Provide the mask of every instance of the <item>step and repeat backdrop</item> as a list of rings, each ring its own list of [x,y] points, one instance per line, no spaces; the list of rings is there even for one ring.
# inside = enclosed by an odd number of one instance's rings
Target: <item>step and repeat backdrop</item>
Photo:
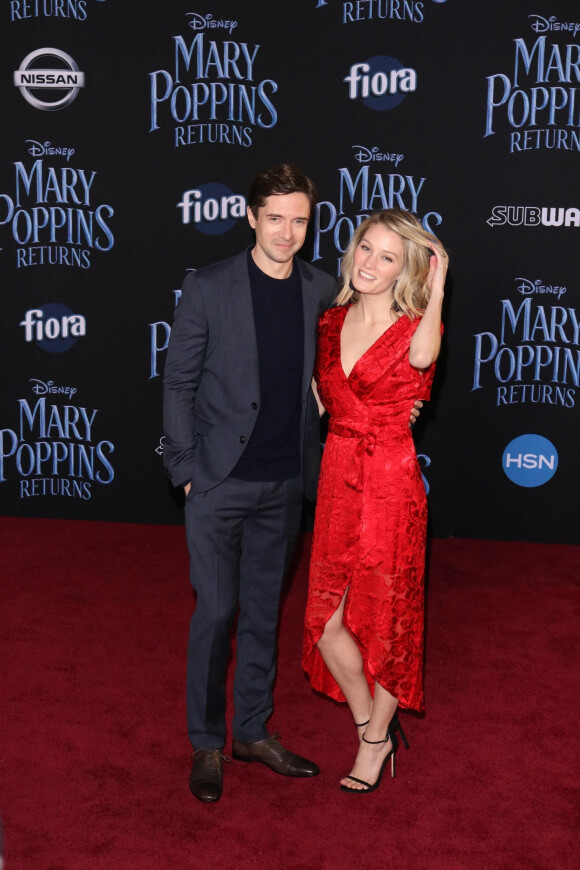
[[[578,543],[578,423],[580,356],[577,302],[580,291],[580,5],[574,0],[298,0],[286,4],[268,0],[3,0],[1,13],[0,254],[1,272],[0,515],[180,524],[182,507],[162,468],[161,376],[174,312],[185,272],[227,257],[253,243],[245,215],[248,184],[261,169],[278,162],[295,162],[316,181],[320,197],[303,256],[334,276],[355,225],[373,210],[396,206],[413,212],[451,251],[443,348],[431,402],[416,427],[416,442],[430,501],[432,535]]]

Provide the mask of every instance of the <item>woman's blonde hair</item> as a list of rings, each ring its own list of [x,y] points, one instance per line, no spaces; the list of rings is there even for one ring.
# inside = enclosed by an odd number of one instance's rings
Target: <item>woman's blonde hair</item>
[[[431,234],[424,230],[417,218],[409,212],[398,209],[388,209],[373,214],[366,218],[354,232],[348,247],[343,256],[341,266],[341,288],[335,301],[336,305],[342,306],[358,300],[359,295],[351,284],[354,257],[354,253],[367,231],[374,226],[380,226],[395,232],[401,237],[404,250],[404,259],[402,268],[393,291],[394,296],[393,309],[398,313],[404,313],[411,319],[423,313],[427,305],[430,293],[427,283],[432,252],[427,242],[435,242],[443,253],[446,253],[440,242]]]

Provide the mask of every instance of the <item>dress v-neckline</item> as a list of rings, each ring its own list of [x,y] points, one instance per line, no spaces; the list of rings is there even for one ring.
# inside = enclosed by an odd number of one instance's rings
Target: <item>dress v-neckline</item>
[[[349,308],[347,308],[338,332],[338,352],[340,369],[346,380],[349,381],[353,373],[359,364],[384,337],[403,317],[399,317],[379,335],[375,341],[367,348],[355,362],[351,368],[349,373],[347,374],[344,368],[342,360],[342,332]]]

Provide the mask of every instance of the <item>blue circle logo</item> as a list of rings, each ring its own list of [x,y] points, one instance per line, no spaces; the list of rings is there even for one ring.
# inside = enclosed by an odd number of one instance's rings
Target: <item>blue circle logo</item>
[[[350,100],[361,99],[365,107],[378,111],[386,111],[394,108],[400,104],[408,94],[417,90],[417,74],[416,69],[405,67],[397,60],[388,56],[382,55],[370,58],[366,61],[353,63],[348,73],[343,80],[348,86],[348,96]]]
[[[191,224],[202,233],[209,235],[218,235],[226,233],[234,226],[238,219],[245,217],[246,213],[246,201],[244,196],[235,194],[223,184],[216,182],[201,184],[198,188],[188,190],[183,193],[181,201],[176,205],[182,212],[182,223]]]
[[[65,352],[74,346],[78,338],[86,336],[86,318],[82,315],[76,314],[68,307],[60,303],[53,302],[28,310],[20,324],[24,329],[24,336],[27,343],[34,342],[43,350],[50,353],[60,353]]]
[[[553,477],[558,467],[558,454],[554,445],[545,437],[535,434],[526,434],[513,439],[505,448],[502,458],[502,466],[506,475],[511,481],[519,486],[531,488],[543,485]]]
[[[371,85],[369,95],[362,99],[365,107],[378,111],[384,111],[392,109],[399,105],[405,98],[410,90],[416,90],[416,83],[410,88],[402,88],[395,74],[402,69],[403,65],[396,59],[386,56],[376,56],[368,59],[370,81]]]

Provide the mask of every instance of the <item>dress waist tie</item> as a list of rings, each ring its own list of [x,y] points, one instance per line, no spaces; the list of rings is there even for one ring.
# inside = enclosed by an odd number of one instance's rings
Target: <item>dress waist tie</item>
[[[345,480],[346,485],[359,492],[363,490],[364,476],[364,470],[366,457],[372,457],[375,451],[376,444],[393,440],[393,433],[388,437],[379,437],[375,431],[360,431],[348,425],[330,421],[328,431],[336,436],[354,439],[358,442],[355,449],[355,460],[352,470],[346,475]]]

